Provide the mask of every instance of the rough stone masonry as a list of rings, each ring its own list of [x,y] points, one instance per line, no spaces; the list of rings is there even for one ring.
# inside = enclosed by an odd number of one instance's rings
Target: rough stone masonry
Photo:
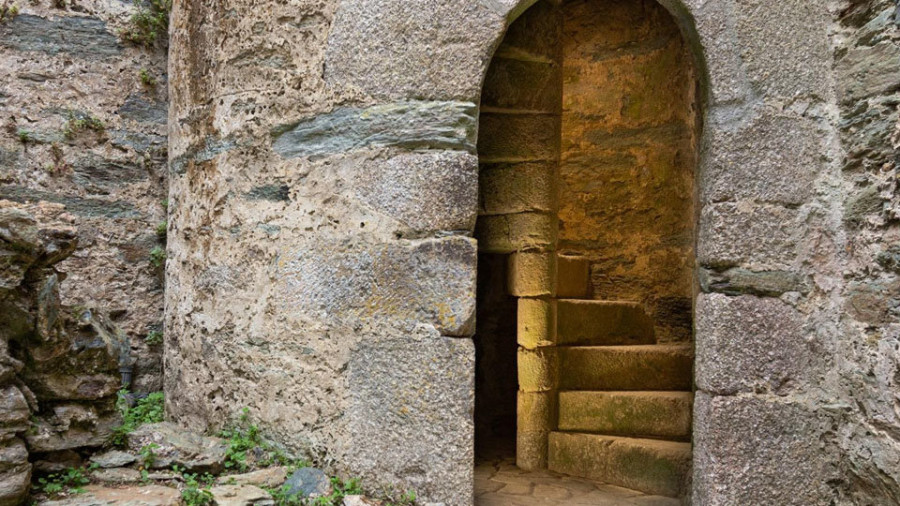
[[[126,1],[103,2],[22,2],[20,16],[0,24],[0,104],[7,127],[0,131],[0,199],[58,203],[80,220],[78,250],[56,268],[71,275],[60,291],[64,302],[105,305],[134,339],[158,329],[163,283],[145,259],[159,242],[154,230],[165,217],[162,188],[169,184],[165,311],[165,386],[169,416],[192,427],[218,428],[248,407],[268,436],[343,473],[417,490],[422,498],[455,506],[472,504],[476,243],[472,238],[478,207],[478,116],[483,77],[506,29],[534,0],[176,0],[172,12],[167,82],[164,53],[126,46],[114,35],[133,9]],[[692,504],[864,505],[900,503],[900,423],[897,394],[900,353],[900,191],[898,177],[900,62],[900,16],[896,0],[660,0],[690,43],[701,75],[702,137],[696,180],[695,398]],[[140,388],[151,390],[161,381],[153,351],[137,343]],[[64,132],[70,120],[99,119],[106,128],[69,138]],[[138,75],[142,68],[157,76],[158,88],[142,88]],[[5,473],[25,473],[21,451]],[[168,175],[159,172],[168,135]]]
[[[171,237],[167,270],[166,379],[170,414],[181,422],[216,428],[248,405],[269,433],[286,444],[331,459],[335,466],[374,481],[403,483],[428,499],[461,506],[472,503],[473,324],[477,245],[471,239],[477,204],[476,110],[484,73],[506,27],[533,2],[516,0],[325,0],[230,2],[176,2],[172,20],[170,142]],[[900,87],[897,4],[890,1],[662,0],[692,46],[702,74],[703,134],[697,180],[696,392],[692,502],[696,504],[884,504],[900,497],[895,387],[898,341],[897,91]]]

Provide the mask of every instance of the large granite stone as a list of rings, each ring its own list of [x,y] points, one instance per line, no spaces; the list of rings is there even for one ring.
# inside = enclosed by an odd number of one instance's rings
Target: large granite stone
[[[740,56],[749,79],[754,87],[766,96],[788,98],[799,96],[825,98],[828,92],[827,80],[821,78],[830,70],[830,42],[828,34],[830,15],[826,4],[801,0],[789,0],[773,4],[764,0],[747,0],[735,3],[735,17],[733,21],[741,50]]]
[[[473,470],[474,348],[471,340],[439,337],[436,332],[420,326],[412,331],[400,331],[394,336],[365,335],[352,355],[349,366],[350,396],[347,412],[351,437],[345,464],[374,486],[389,484],[416,491],[420,500],[444,502],[448,506],[469,506],[472,500]]]
[[[784,394],[802,388],[808,383],[810,372],[815,363],[812,346],[806,341],[803,329],[803,317],[798,311],[777,299],[748,296],[731,297],[719,294],[700,294],[697,299],[696,314],[696,362],[695,371],[697,387],[702,390],[719,394],[732,394],[747,392]]]
[[[471,231],[475,225],[478,194],[478,164],[475,155],[462,152],[442,151],[444,152],[399,154],[386,158],[378,158],[362,162],[354,169],[353,192],[355,197],[375,210],[399,221],[417,233],[432,233],[436,231]]]
[[[753,396],[741,397],[712,397],[699,391],[695,398],[693,503],[705,506],[728,506],[742,504],[765,504],[791,506],[825,505],[834,504],[835,492],[833,485],[840,481],[839,455],[833,440],[833,414],[800,401]]]
[[[282,298],[283,311],[317,317],[323,321],[376,318],[382,320],[432,324],[445,336],[467,336],[474,332],[476,244],[474,240],[462,236],[416,241],[401,241],[384,244],[371,244],[317,241],[301,249],[285,253],[278,265],[278,290]]]
[[[765,111],[734,128],[714,124],[709,126],[707,155],[701,159],[701,197],[704,202],[720,202],[728,200],[751,199],[761,202],[773,202],[788,205],[800,205],[813,195],[813,180],[822,171],[823,134],[813,122],[807,119],[792,117],[779,113]]]
[[[729,267],[743,264],[753,270],[791,270],[797,255],[797,235],[802,230],[798,210],[771,205],[758,205],[727,202],[707,205],[702,208],[700,215],[697,252],[697,259],[701,265],[716,268]]]
[[[406,98],[475,101],[479,95],[482,78],[493,49],[505,26],[505,16],[479,2],[456,0],[437,2],[422,0],[399,2],[388,0],[343,0],[337,10],[328,41],[325,65],[325,79],[332,85],[339,88],[355,89],[378,98]]]

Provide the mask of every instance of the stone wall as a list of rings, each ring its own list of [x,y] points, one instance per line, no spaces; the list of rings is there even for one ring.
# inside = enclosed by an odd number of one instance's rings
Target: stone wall
[[[81,451],[106,445],[113,429],[121,421],[115,405],[121,382],[120,369],[132,361],[127,336],[102,313],[93,308],[61,305],[60,287],[67,276],[54,268],[77,248],[77,235],[72,223],[77,220],[59,204],[44,203],[26,206],[0,199],[0,316],[0,407],[0,505],[22,505],[29,488],[32,471],[55,472],[82,465]]]
[[[0,157],[0,197],[21,203],[42,201],[66,205],[66,210],[79,220],[78,250],[57,268],[69,275],[61,290],[63,303],[104,308],[128,334],[137,357],[133,389],[145,392],[162,388],[161,345],[147,345],[143,339],[149,334],[162,331],[163,269],[150,263],[150,252],[155,248],[165,249],[166,149],[167,87],[165,47],[144,48],[124,41],[119,31],[129,28],[135,6],[129,1],[18,1],[19,15],[0,24]]]
[[[842,265],[841,352],[836,358],[836,384],[840,385],[842,422],[840,444],[845,456],[847,483],[846,499],[854,504],[884,504],[900,502],[900,446],[897,436],[900,426],[897,397],[900,338],[900,173],[898,169],[900,142],[900,122],[897,109],[900,98],[900,8],[895,1],[864,0],[847,2],[837,14],[839,24],[835,34],[835,74],[840,112],[840,137],[845,156],[842,161],[841,199],[845,257]]]
[[[593,299],[640,301],[655,321],[657,342],[691,341],[694,264],[694,170],[697,162],[698,124],[697,81],[693,58],[670,14],[654,0],[639,2],[582,1],[566,3],[563,38],[562,136],[559,209],[559,252],[589,260]]]
[[[371,483],[395,482],[450,505],[471,504],[474,296],[476,248],[471,236],[477,210],[475,142],[481,81],[506,26],[534,2],[510,0],[305,0],[290,6],[271,0],[242,5],[202,0],[175,3],[170,157],[172,208],[166,323],[168,411],[177,421],[218,428],[247,405],[269,435]],[[697,186],[696,400],[693,499],[694,505],[884,503],[897,497],[893,368],[896,343],[896,176],[893,166],[896,103],[895,4],[872,2],[663,0],[697,55],[705,105]],[[507,231],[545,237],[546,223],[524,229],[509,220]]]

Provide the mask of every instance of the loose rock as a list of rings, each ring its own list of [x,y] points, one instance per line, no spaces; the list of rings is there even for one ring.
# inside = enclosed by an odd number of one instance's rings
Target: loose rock
[[[143,425],[128,436],[128,449],[134,452],[139,452],[141,448],[151,444],[158,445],[154,449],[155,461],[152,467],[156,469],[166,468],[177,465],[190,472],[218,474],[224,469],[227,445],[221,438],[203,436],[180,428],[173,423],[163,422]]]
[[[286,483],[289,487],[287,494],[290,495],[298,494],[302,497],[316,497],[329,495],[332,490],[329,477],[321,470],[314,468],[301,468],[294,472],[288,479]]]
[[[276,488],[281,486],[287,479],[287,468],[278,466],[263,469],[247,473],[220,477],[216,483],[223,485],[227,484],[242,485],[252,485],[269,488]]]
[[[249,485],[221,485],[210,489],[215,501],[218,506],[269,506],[274,504],[272,497],[265,491],[255,486]]]
[[[181,495],[177,489],[158,485],[136,486],[121,488],[113,488],[96,485],[92,485],[84,488],[84,493],[58,500],[40,502],[40,506],[91,506],[110,505],[114,504],[118,506],[177,506],[181,504]]]
[[[117,450],[112,450],[102,453],[93,455],[90,460],[102,468],[110,468],[126,466],[133,463],[138,459],[135,455],[125,452]]]

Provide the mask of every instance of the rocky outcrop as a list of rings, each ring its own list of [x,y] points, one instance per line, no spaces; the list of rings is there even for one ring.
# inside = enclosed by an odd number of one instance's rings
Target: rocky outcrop
[[[66,307],[60,303],[59,284],[66,276],[53,267],[76,250],[77,237],[72,218],[57,203],[23,207],[0,199],[0,315],[0,414],[0,506],[20,504],[27,493],[32,471],[29,453],[48,471],[55,470],[54,461],[66,460],[64,467],[81,459],[72,450],[103,445],[119,420],[115,407],[116,393],[120,387],[120,368],[129,364],[129,341],[107,317],[91,309]]]

